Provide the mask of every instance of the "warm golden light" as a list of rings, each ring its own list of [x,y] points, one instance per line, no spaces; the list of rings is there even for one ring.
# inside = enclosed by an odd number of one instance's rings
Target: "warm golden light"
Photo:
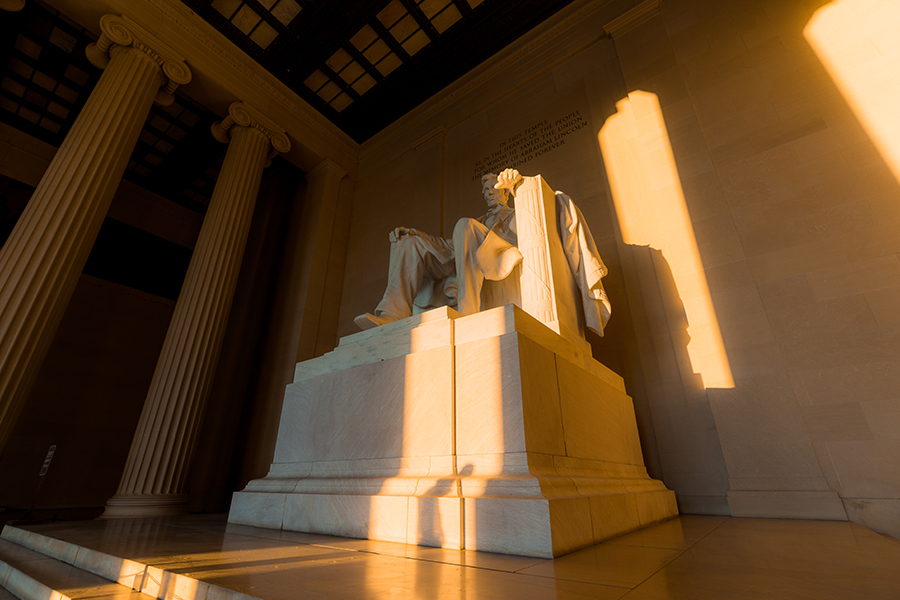
[[[873,2],[869,0],[838,0],[819,9],[804,30],[804,35],[816,54],[898,181],[900,180],[900,71],[900,2]]]
[[[734,383],[685,200],[659,102],[655,94],[635,90],[617,104],[618,112],[607,120],[598,136],[612,192],[624,243],[650,247],[660,251],[668,262],[689,323],[688,333],[691,339],[687,347],[693,370],[701,375],[706,387],[732,388]]]

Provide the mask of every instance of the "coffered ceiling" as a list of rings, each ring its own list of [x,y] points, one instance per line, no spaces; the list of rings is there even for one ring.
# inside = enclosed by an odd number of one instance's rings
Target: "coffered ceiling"
[[[363,142],[573,0],[181,0],[353,139]],[[39,0],[28,0],[23,11],[0,13],[0,60],[3,70],[0,85],[0,121],[57,147],[61,144],[101,74],[85,58],[85,48],[97,37],[64,13]],[[209,126],[220,117],[179,90],[172,106],[152,108],[124,175],[135,184],[204,214],[226,149],[209,135]],[[10,220],[18,211],[10,208],[0,221]]]
[[[364,141],[569,3],[572,0],[181,0],[356,141]]]

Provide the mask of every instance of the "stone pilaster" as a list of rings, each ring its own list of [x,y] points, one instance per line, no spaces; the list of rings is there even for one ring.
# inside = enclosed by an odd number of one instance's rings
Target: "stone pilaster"
[[[120,16],[106,15],[101,20],[102,37],[87,49],[92,63],[106,69],[45,173],[0,254],[0,447],[2,451],[20,408],[29,391],[75,287],[154,99],[168,100],[177,86],[189,82],[191,74],[183,60],[146,32]]]
[[[284,131],[245,103],[235,103],[230,107],[228,117],[212,127],[215,138],[230,145],[171,321],[118,491],[108,502],[104,517],[154,516],[183,512],[186,506],[185,483],[225,330],[263,170],[272,156],[290,149],[290,143]]]
[[[313,358],[316,354],[319,325],[325,293],[325,287],[334,236],[334,229],[341,183],[347,172],[331,160],[327,159],[306,174],[307,194],[301,214],[303,221],[300,225],[303,237],[300,246],[302,254],[294,258],[301,266],[298,284],[302,292],[297,307],[301,319],[300,330],[294,338],[298,346],[295,363]]]

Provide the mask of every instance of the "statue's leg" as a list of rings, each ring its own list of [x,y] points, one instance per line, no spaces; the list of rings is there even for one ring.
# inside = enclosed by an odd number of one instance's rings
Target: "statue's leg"
[[[484,275],[478,263],[476,255],[478,249],[486,237],[489,231],[484,225],[474,219],[464,218],[459,220],[454,228],[453,239],[457,277],[459,284],[459,289],[457,303],[457,310],[464,315],[476,314],[481,309],[481,292],[484,280]]]
[[[452,274],[455,268],[452,248],[443,247],[422,236],[409,236],[392,245],[388,284],[383,298],[375,310],[375,315],[382,317],[405,318],[412,315],[413,302],[425,276],[434,279],[442,279]]]

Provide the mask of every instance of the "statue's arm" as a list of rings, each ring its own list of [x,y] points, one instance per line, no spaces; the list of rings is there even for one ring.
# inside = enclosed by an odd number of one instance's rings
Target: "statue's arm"
[[[417,236],[429,241],[436,246],[452,249],[452,243],[447,240],[433,236],[425,232],[417,230],[413,228],[402,227],[398,227],[389,233],[389,239],[391,243],[396,243],[401,242],[412,236]]]

